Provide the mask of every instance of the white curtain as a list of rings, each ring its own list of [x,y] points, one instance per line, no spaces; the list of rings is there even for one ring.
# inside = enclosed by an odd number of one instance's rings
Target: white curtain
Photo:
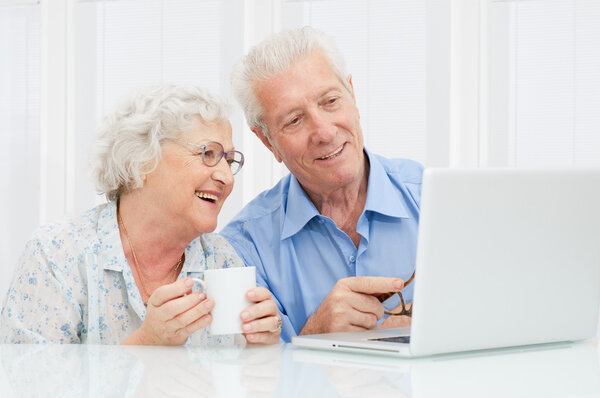
[[[491,166],[527,167],[600,166],[600,61],[600,3],[596,0],[532,0],[515,2],[493,2],[490,6],[490,121],[489,157]]]
[[[0,7],[0,188],[0,302],[4,301],[4,295],[12,277],[12,270],[25,243],[39,222],[40,164],[40,8],[37,4]]]

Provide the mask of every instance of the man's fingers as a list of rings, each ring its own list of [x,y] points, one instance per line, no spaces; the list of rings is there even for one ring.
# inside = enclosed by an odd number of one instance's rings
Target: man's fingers
[[[181,297],[188,293],[190,293],[193,286],[193,281],[189,278],[184,278],[173,283],[166,285],[160,287],[155,290],[148,301],[148,305],[151,305],[155,307],[158,307],[162,305],[166,302],[171,300],[175,298]]]
[[[379,318],[375,314],[368,312],[367,313],[358,311],[353,311],[349,314],[348,323],[351,325],[368,329],[375,327]]]
[[[404,327],[411,326],[412,318],[407,316],[390,316],[380,325],[379,325],[378,329],[394,328],[399,327]]]
[[[404,282],[401,278],[381,277],[361,276],[363,277],[355,277],[345,278],[344,282],[351,291],[368,294],[379,294],[393,291],[394,292],[402,290],[404,286]]]
[[[353,296],[350,302],[352,307],[356,310],[363,313],[369,313],[375,316],[377,320],[382,318],[384,314],[384,308],[377,298],[371,295],[359,293],[353,293]]]

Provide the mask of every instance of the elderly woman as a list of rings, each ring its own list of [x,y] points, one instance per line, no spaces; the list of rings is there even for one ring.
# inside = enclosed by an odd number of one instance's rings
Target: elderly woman
[[[233,341],[233,336],[210,336],[205,327],[211,323],[211,310],[216,304],[203,293],[193,292],[193,277],[201,277],[205,269],[243,266],[242,262],[224,238],[211,232],[216,228],[218,214],[234,183],[233,175],[239,171],[245,161],[242,153],[234,150],[227,105],[202,89],[194,87],[161,86],[144,90],[134,95],[104,121],[91,155],[92,172],[98,191],[105,194],[109,201],[72,220],[41,227],[27,244],[6,299],[0,319],[0,343],[36,343],[40,342],[159,345],[218,345]],[[254,303],[240,314],[248,343],[271,344],[279,340],[281,322],[274,302],[266,289],[258,287],[247,291],[247,298]]]

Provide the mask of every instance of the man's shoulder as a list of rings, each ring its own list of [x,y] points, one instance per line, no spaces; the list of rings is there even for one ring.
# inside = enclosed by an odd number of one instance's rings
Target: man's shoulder
[[[424,168],[422,164],[414,160],[401,158],[388,158],[375,154],[371,154],[383,167],[383,168],[390,178],[406,184],[421,184]]]

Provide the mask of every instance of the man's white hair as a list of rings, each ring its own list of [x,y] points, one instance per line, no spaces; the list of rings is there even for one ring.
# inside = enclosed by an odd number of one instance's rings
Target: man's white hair
[[[346,69],[344,61],[332,39],[323,33],[309,26],[273,34],[252,48],[234,67],[231,77],[231,82],[234,96],[244,111],[247,122],[250,128],[260,128],[268,138],[269,133],[263,118],[265,113],[255,92],[257,84],[273,77],[291,67],[294,63],[316,51],[321,52],[327,59],[336,75],[348,90],[352,93],[352,89],[346,78]]]
[[[141,175],[154,171],[161,157],[161,141],[169,137],[177,137],[182,135],[199,116],[204,122],[219,122],[228,121],[230,108],[227,102],[199,87],[191,86],[161,85],[146,88],[135,92],[119,106],[115,112],[106,116],[101,124],[90,154],[90,173],[98,194],[105,194],[109,201],[116,201],[121,194],[142,186]]]

